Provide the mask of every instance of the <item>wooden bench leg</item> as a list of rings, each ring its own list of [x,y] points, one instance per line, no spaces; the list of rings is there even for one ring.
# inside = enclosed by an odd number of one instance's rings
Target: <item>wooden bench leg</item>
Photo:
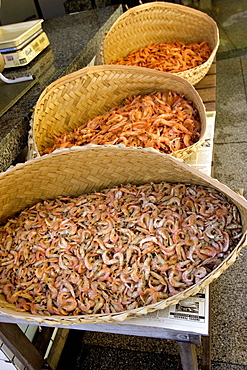
[[[196,353],[196,348],[194,344],[187,342],[178,342],[179,349],[183,370],[198,370],[198,365]]]
[[[17,324],[12,324],[0,323],[0,338],[2,341],[11,351],[28,370],[32,370],[51,369],[51,368],[44,359],[40,353],[22,331]]]
[[[202,336],[202,370],[211,370],[211,340],[210,336]]]
[[[209,335],[207,336],[203,336],[201,337],[202,343],[202,370],[211,370],[211,346],[212,348],[211,341],[211,306],[209,302],[209,311],[208,316],[209,314]],[[211,301],[211,290],[209,285],[209,301],[210,303]]]

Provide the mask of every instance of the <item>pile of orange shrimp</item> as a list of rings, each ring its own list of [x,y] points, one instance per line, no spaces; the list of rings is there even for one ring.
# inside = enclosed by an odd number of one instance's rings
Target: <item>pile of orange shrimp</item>
[[[149,68],[171,73],[176,73],[185,71],[192,68],[197,67],[206,62],[210,56],[212,52],[207,41],[186,44],[178,41],[169,41],[165,43],[155,43],[131,52],[129,55],[110,62],[110,64],[127,65]]]
[[[8,220],[0,229],[0,292],[5,295],[7,302],[12,303],[20,310],[42,315],[73,315],[122,312],[158,302],[176,294],[197,283],[220,264],[225,257],[235,248],[242,234],[241,220],[238,209],[225,196],[214,189],[196,185],[188,185],[177,183],[150,183],[142,185],[121,185],[75,198],[62,196],[54,200],[42,201],[24,210],[18,215]]]
[[[42,151],[40,155],[49,154],[56,149],[68,148],[75,145],[82,146],[90,143],[98,145],[111,144],[123,144],[129,147],[152,147],[160,151],[168,154],[188,147],[200,139],[201,124],[198,111],[190,100],[186,99],[184,95],[170,91],[168,92],[153,92],[149,94],[134,96],[125,99],[121,105],[114,107],[106,113],[89,120],[83,125],[76,128],[70,133],[66,132],[61,135],[56,137],[53,146]]]

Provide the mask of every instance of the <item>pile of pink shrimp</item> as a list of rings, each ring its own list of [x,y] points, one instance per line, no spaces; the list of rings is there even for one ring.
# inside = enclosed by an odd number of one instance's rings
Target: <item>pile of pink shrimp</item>
[[[208,60],[212,52],[207,41],[202,42],[184,43],[175,40],[172,40],[167,42],[150,44],[137,50],[135,50],[126,56],[110,62],[110,64],[125,65],[129,65],[149,68],[171,73],[176,73],[181,72],[200,66]]]
[[[168,154],[188,147],[194,144],[200,139],[201,125],[198,111],[192,102],[185,98],[184,94],[180,94],[170,91],[165,93],[159,92],[154,92],[144,95],[133,96],[124,100],[120,106],[113,107],[112,109],[104,114],[89,120],[85,124],[75,128],[72,132],[66,132],[55,138],[53,146],[42,151],[40,155],[49,154],[56,149],[68,148],[75,145],[80,146],[88,144],[105,145],[123,144],[128,147],[152,147],[160,151]]]
[[[150,183],[142,185],[129,185],[118,186],[75,198],[62,196],[54,200],[42,201],[24,210],[18,215],[8,220],[0,229],[0,291],[9,303],[13,303],[18,310],[43,315],[78,315],[122,312],[158,302],[183,291],[190,286],[197,283],[220,264],[226,256],[235,248],[242,234],[240,214],[236,206],[217,190],[197,185],[187,185],[179,183]]]

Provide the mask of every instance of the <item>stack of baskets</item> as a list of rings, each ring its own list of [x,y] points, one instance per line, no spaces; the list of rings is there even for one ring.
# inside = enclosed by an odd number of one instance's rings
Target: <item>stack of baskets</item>
[[[182,292],[157,303],[136,309],[118,313],[92,314],[76,316],[38,315],[27,312],[18,312],[14,305],[6,301],[2,294],[0,298],[0,312],[14,317],[52,325],[90,323],[116,322],[164,308],[196,293],[215,279],[233,263],[246,243],[247,219],[247,201],[216,180],[194,169],[181,161],[199,148],[203,141],[207,125],[205,109],[202,100],[193,86],[206,74],[214,58],[218,45],[218,32],[214,22],[206,15],[193,9],[173,4],[156,2],[135,7],[121,16],[105,38],[103,44],[103,65],[88,67],[63,77],[54,82],[44,90],[37,102],[32,119],[29,141],[29,160],[10,169],[0,175],[1,196],[0,201],[0,218],[2,223],[15,214],[41,200],[54,199],[60,195],[71,196],[78,196],[118,185],[131,183],[138,185],[148,183],[169,182],[201,185],[211,187],[225,194],[237,207],[241,216],[243,236],[238,244],[227,256],[220,265],[197,284],[192,285]],[[178,93],[184,93],[187,98],[193,102],[199,113],[201,124],[201,136],[199,141],[190,147],[169,155],[160,152],[151,148],[135,148],[112,145],[88,145],[83,147],[75,146],[69,149],[61,149],[47,155],[41,156],[41,152],[52,145],[55,136],[84,124],[87,120],[103,113],[122,102],[126,97],[158,91],[166,92],[172,90]],[[184,42],[208,41],[213,51],[208,62],[204,65],[179,75],[138,67],[106,65],[110,59],[125,55],[129,51],[153,42],[165,41],[174,38],[179,39]]]
[[[38,155],[54,141],[54,136],[61,134],[65,131],[70,132],[77,126],[85,124],[86,120],[104,112],[118,104],[127,96],[148,93],[155,89],[172,90],[185,93],[192,101],[199,110],[201,122],[201,136],[196,144],[172,154],[178,158],[185,159],[203,143],[206,128],[205,115],[197,92],[189,86],[198,83],[207,73],[214,60],[219,43],[219,36],[217,26],[213,19],[203,12],[185,6],[163,2],[153,2],[134,7],[121,15],[110,29],[99,47],[100,55],[96,63],[102,65],[102,67],[81,70],[56,81],[44,90],[36,105],[29,136],[29,150],[28,159]],[[212,51],[208,60],[199,66],[182,72],[167,74],[163,72],[163,76],[157,71],[144,68],[139,71],[140,67],[109,66],[110,61],[125,56],[134,49],[137,49],[152,43],[165,42],[170,40],[176,40],[185,43],[207,41]],[[188,85],[182,78],[189,82]],[[149,85],[149,79],[153,81]]]

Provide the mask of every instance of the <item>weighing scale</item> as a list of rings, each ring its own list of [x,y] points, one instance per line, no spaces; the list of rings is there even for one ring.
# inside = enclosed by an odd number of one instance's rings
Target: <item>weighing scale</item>
[[[34,58],[44,50],[50,43],[46,34],[42,28],[43,19],[30,21],[24,22],[2,26],[0,28],[0,116],[3,114],[14,104],[35,84],[35,78],[31,75],[19,77],[11,79],[2,75],[2,71],[7,68],[12,68],[24,66],[31,62]]]
[[[45,32],[43,31],[42,26],[43,19],[36,20],[7,25],[0,27],[0,52],[4,58],[5,68],[20,67],[28,64],[42,51],[49,45],[49,41],[47,36]]]

